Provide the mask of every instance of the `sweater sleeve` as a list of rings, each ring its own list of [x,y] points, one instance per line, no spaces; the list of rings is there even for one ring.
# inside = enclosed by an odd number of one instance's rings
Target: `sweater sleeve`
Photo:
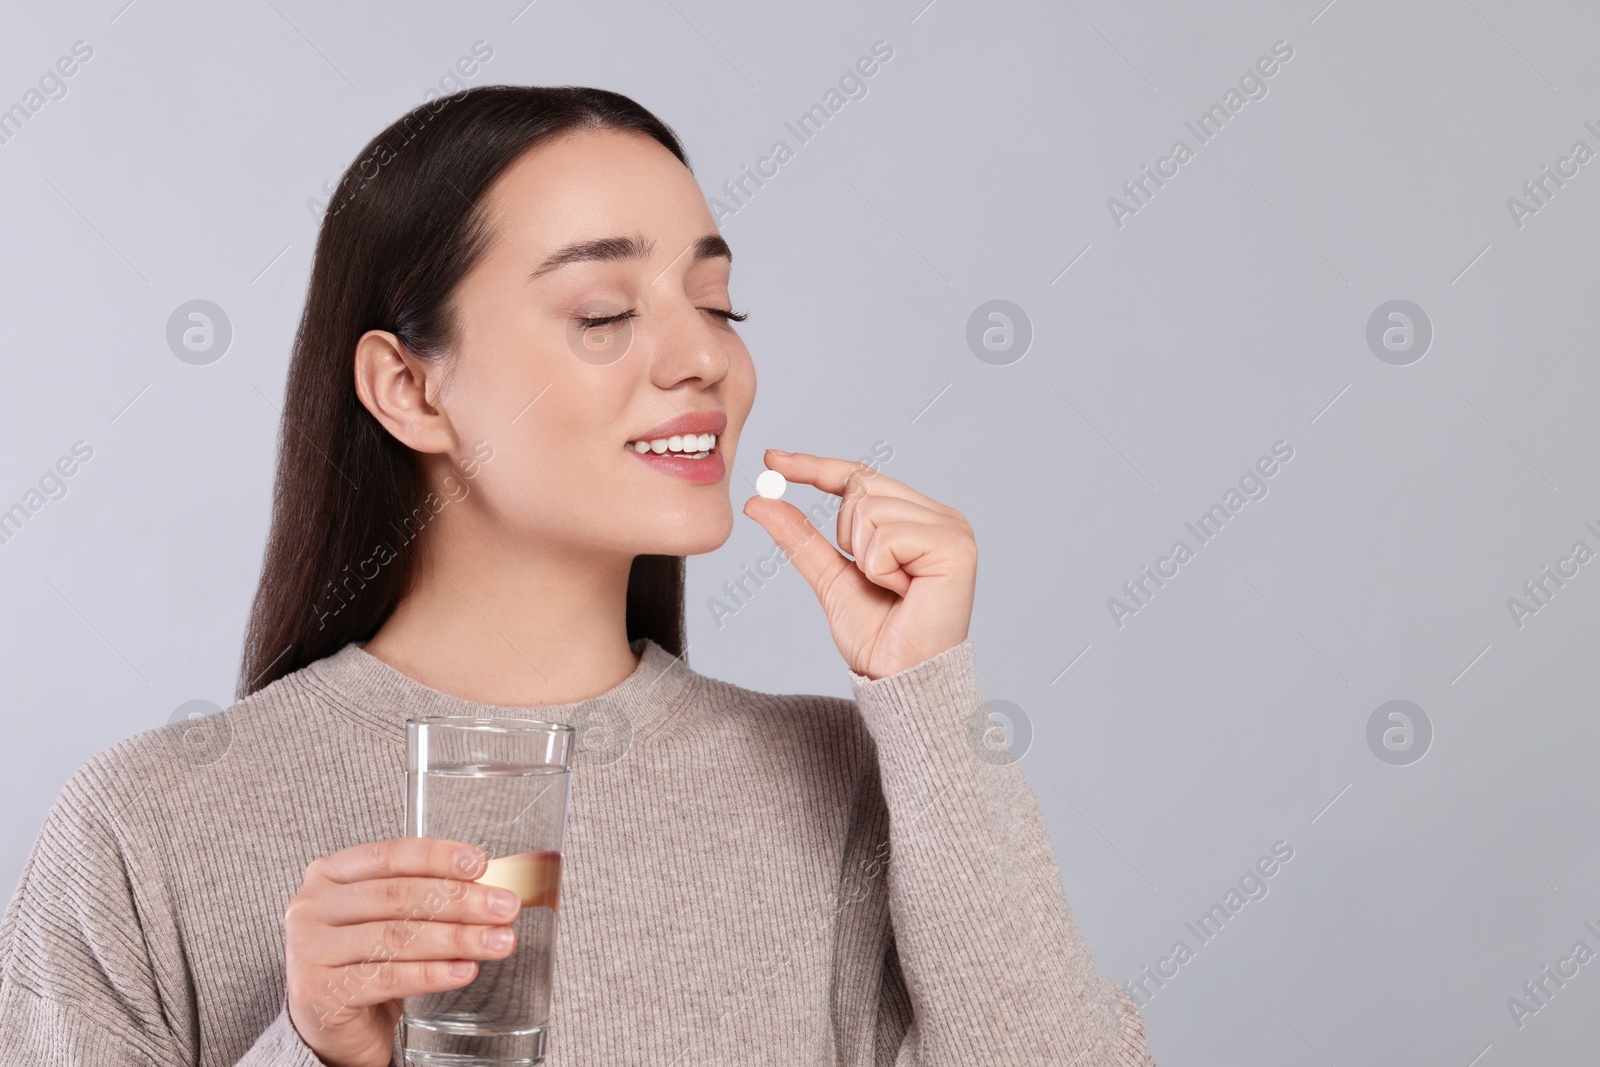
[[[875,744],[883,796],[889,810],[887,889],[892,932],[878,1002],[876,1063],[896,1067],[939,1067],[980,1063],[1090,1067],[1154,1067],[1140,1013],[1126,991],[1098,971],[1064,894],[1054,852],[1036,798],[1013,757],[984,747],[983,734],[991,725],[977,681],[971,637],[920,664],[876,681],[850,671],[856,705]]]
[[[162,1067],[197,1063],[201,1057],[191,988],[162,988],[149,948],[158,939],[179,939],[178,930],[151,928],[144,920],[134,868],[116,832],[117,793],[100,761],[92,761],[75,773],[50,810],[0,924],[0,1041],[5,1063],[38,1067]],[[302,1043],[284,1011],[236,1063],[238,1067],[321,1067],[321,1061]]]

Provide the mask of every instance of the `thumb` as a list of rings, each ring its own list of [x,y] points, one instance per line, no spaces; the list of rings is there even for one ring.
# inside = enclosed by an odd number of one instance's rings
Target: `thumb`
[[[767,531],[819,597],[841,571],[854,565],[813,525],[805,514],[789,503],[754,495],[746,501],[742,513],[756,521]]]

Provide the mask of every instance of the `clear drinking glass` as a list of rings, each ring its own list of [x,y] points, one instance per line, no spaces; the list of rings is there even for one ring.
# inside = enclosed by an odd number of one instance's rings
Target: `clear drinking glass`
[[[517,938],[514,952],[503,960],[481,960],[473,982],[448,991],[406,998],[401,1030],[407,1064],[540,1064],[545,1058],[551,998],[562,852],[569,798],[575,726],[521,719],[435,716],[407,719],[406,835],[464,841],[481,847],[491,859],[479,882],[508,888],[522,896],[523,906],[511,924]]]

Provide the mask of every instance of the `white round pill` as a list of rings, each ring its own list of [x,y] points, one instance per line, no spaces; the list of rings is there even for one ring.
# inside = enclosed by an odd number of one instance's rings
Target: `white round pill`
[[[758,475],[755,482],[758,493],[764,498],[777,499],[782,497],[786,488],[786,481],[783,475],[776,471],[768,469]]]

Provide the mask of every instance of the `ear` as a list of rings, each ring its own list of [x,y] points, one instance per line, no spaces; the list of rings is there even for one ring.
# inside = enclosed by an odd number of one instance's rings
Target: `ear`
[[[394,437],[414,450],[423,453],[447,453],[457,448],[457,435],[448,417],[438,405],[440,372],[437,367],[419,359],[409,351],[394,333],[370,329],[358,340],[354,360],[354,381],[359,400]]]

